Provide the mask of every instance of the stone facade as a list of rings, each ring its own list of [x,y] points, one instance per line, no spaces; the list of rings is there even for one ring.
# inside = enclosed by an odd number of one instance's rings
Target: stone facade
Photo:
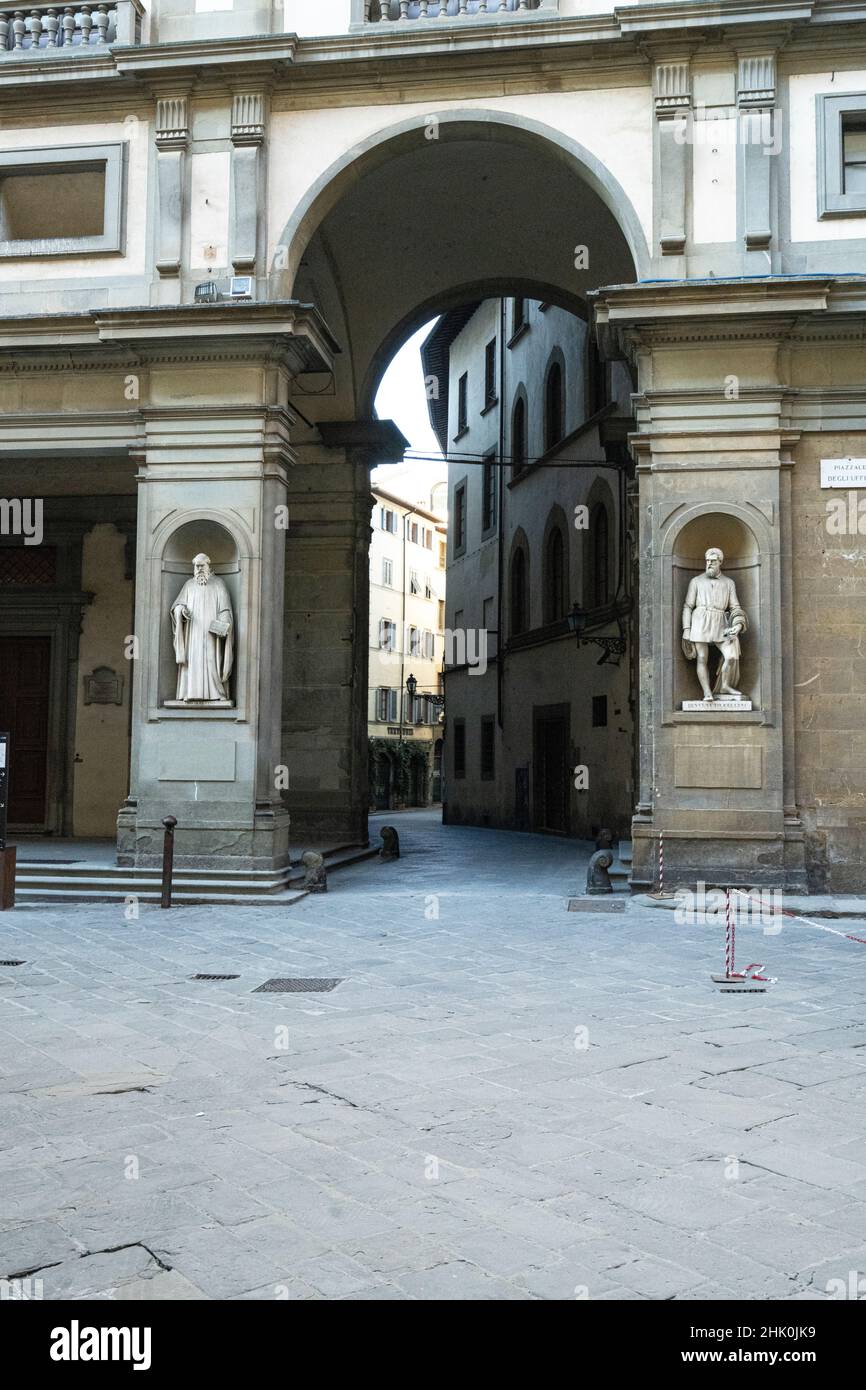
[[[369,708],[368,734],[370,741],[370,806],[379,810],[430,804],[441,799],[442,718],[442,677],[445,600],[445,569],[447,528],[442,511],[431,509],[437,497],[424,499],[431,505],[414,504],[377,485],[374,489],[370,559]],[[417,686],[411,697],[406,682],[413,677]]]
[[[130,781],[118,815],[121,860],[149,862],[161,816],[176,813],[181,863],[275,868],[285,862],[290,834],[319,844],[366,840],[370,467],[400,457],[400,437],[372,411],[376,387],[395,347],[434,314],[514,294],[594,318],[602,351],[632,373],[637,618],[629,641],[635,721],[635,880],[647,882],[661,829],[673,874],[850,890],[862,882],[860,532],[829,532],[819,460],[863,456],[866,209],[852,134],[866,107],[866,36],[855,6],[701,5],[636,5],[599,15],[595,0],[523,5],[379,5],[336,0],[204,9],[188,0],[120,0],[113,15],[72,19],[41,3],[0,31],[0,492],[5,503],[43,501],[45,562],[4,560],[0,621],[5,654],[34,675],[34,690],[4,685],[2,714],[33,774],[25,823],[55,833],[106,831],[123,776],[122,710],[131,717]],[[745,666],[754,707],[702,728],[683,711],[675,603],[708,538],[731,554],[758,614]],[[165,587],[196,552],[216,543],[239,608],[234,710],[188,712],[166,709]],[[120,706],[84,703],[84,680],[103,668],[123,679]],[[24,545],[12,506],[3,507],[1,549]],[[112,773],[102,781],[94,748],[102,728],[111,747]],[[89,609],[108,621],[97,651]]]

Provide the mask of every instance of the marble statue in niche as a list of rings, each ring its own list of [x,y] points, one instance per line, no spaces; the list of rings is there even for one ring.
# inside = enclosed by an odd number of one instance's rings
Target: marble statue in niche
[[[171,619],[175,659],[178,667],[177,698],[165,702],[169,706],[231,706],[229,681],[233,666],[234,646],[234,622],[230,596],[225,582],[213,573],[209,556],[202,553],[193,558],[193,576],[186,581],[171,608]]]
[[[686,659],[697,662],[697,674],[703,693],[703,704],[738,702],[744,700],[738,688],[741,650],[739,636],[748,629],[748,618],[738,599],[734,580],[722,574],[724,555],[721,549],[713,547],[705,552],[706,573],[692,579],[688,587],[682,614],[682,646]],[[709,645],[716,645],[722,658],[714,685],[710,685],[708,659]],[[697,702],[686,702],[685,708]]]

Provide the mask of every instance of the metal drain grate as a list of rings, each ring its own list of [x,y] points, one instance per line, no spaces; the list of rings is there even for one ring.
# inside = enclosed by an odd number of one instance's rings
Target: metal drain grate
[[[237,974],[226,974],[196,973],[190,979],[197,981],[222,981],[235,980],[241,977]]]
[[[299,993],[304,992],[330,992],[339,984],[343,982],[341,978],[271,978],[251,992]]]
[[[5,959],[0,961],[0,966],[9,967],[16,966],[20,966],[26,963],[25,961],[16,959]]]

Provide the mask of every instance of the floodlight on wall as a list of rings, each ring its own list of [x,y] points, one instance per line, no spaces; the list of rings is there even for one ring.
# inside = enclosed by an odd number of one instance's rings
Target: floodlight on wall
[[[233,300],[251,300],[253,296],[253,276],[234,276],[230,278],[229,293],[229,298]]]
[[[194,293],[194,302],[198,304],[216,302],[219,297],[218,287],[214,280],[209,280],[196,285]]]

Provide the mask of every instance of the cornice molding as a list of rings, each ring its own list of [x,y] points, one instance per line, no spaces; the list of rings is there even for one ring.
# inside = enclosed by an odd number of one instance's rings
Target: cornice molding
[[[288,300],[274,302],[102,309],[81,312],[0,320],[0,369],[11,360],[18,363],[18,369],[39,370],[38,362],[68,370],[71,362],[89,356],[104,359],[107,351],[115,367],[162,362],[266,361],[287,366],[294,374],[330,371],[339,346],[315,306]]]

